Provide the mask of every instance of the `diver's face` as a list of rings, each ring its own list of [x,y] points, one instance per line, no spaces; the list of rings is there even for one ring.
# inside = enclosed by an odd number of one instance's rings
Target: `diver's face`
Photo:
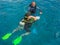
[[[35,2],[32,2],[32,5],[33,7],[37,5],[36,4]]]

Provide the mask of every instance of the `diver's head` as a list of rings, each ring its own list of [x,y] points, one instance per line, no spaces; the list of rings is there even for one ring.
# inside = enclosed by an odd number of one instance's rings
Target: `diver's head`
[[[27,20],[29,19],[27,18],[31,15],[28,13],[26,13],[24,19]]]
[[[30,13],[26,13],[25,16],[28,16],[26,17],[30,16]]]
[[[33,1],[31,5],[33,6],[36,6],[36,3],[34,2]]]

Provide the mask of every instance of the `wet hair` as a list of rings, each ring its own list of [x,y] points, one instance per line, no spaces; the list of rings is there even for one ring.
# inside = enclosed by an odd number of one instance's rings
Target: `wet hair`
[[[30,13],[26,13],[25,16],[28,16],[26,17],[30,16]]]
[[[30,13],[26,13],[24,17],[24,18],[26,21],[29,15],[30,17]]]
[[[30,5],[32,6],[33,1]],[[36,7],[36,3],[34,1],[35,5]]]
[[[28,6],[32,7],[32,3]],[[36,5],[37,5],[36,3],[35,7],[36,9]]]

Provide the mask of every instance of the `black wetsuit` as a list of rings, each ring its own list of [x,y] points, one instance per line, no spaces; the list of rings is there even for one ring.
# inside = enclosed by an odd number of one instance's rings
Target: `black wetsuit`
[[[29,6],[29,10],[30,14],[35,14],[37,9],[41,12],[42,12],[42,10],[36,6],[33,7],[31,3]]]
[[[32,24],[34,21],[35,20],[31,18],[30,20],[26,20],[27,18],[26,16],[25,21],[24,29],[28,32],[30,32],[30,27],[31,29]]]
[[[32,23],[25,23],[24,29],[28,32],[32,32],[30,30],[30,28],[32,25]]]
[[[30,7],[29,11],[32,15],[33,14],[36,12],[36,6],[33,7],[30,3],[29,7]]]

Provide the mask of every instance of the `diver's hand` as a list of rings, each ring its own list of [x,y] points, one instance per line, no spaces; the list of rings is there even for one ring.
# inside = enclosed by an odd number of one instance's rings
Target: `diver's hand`
[[[40,14],[43,14],[41,11]]]
[[[36,19],[39,20],[40,18],[40,16],[36,16]]]

